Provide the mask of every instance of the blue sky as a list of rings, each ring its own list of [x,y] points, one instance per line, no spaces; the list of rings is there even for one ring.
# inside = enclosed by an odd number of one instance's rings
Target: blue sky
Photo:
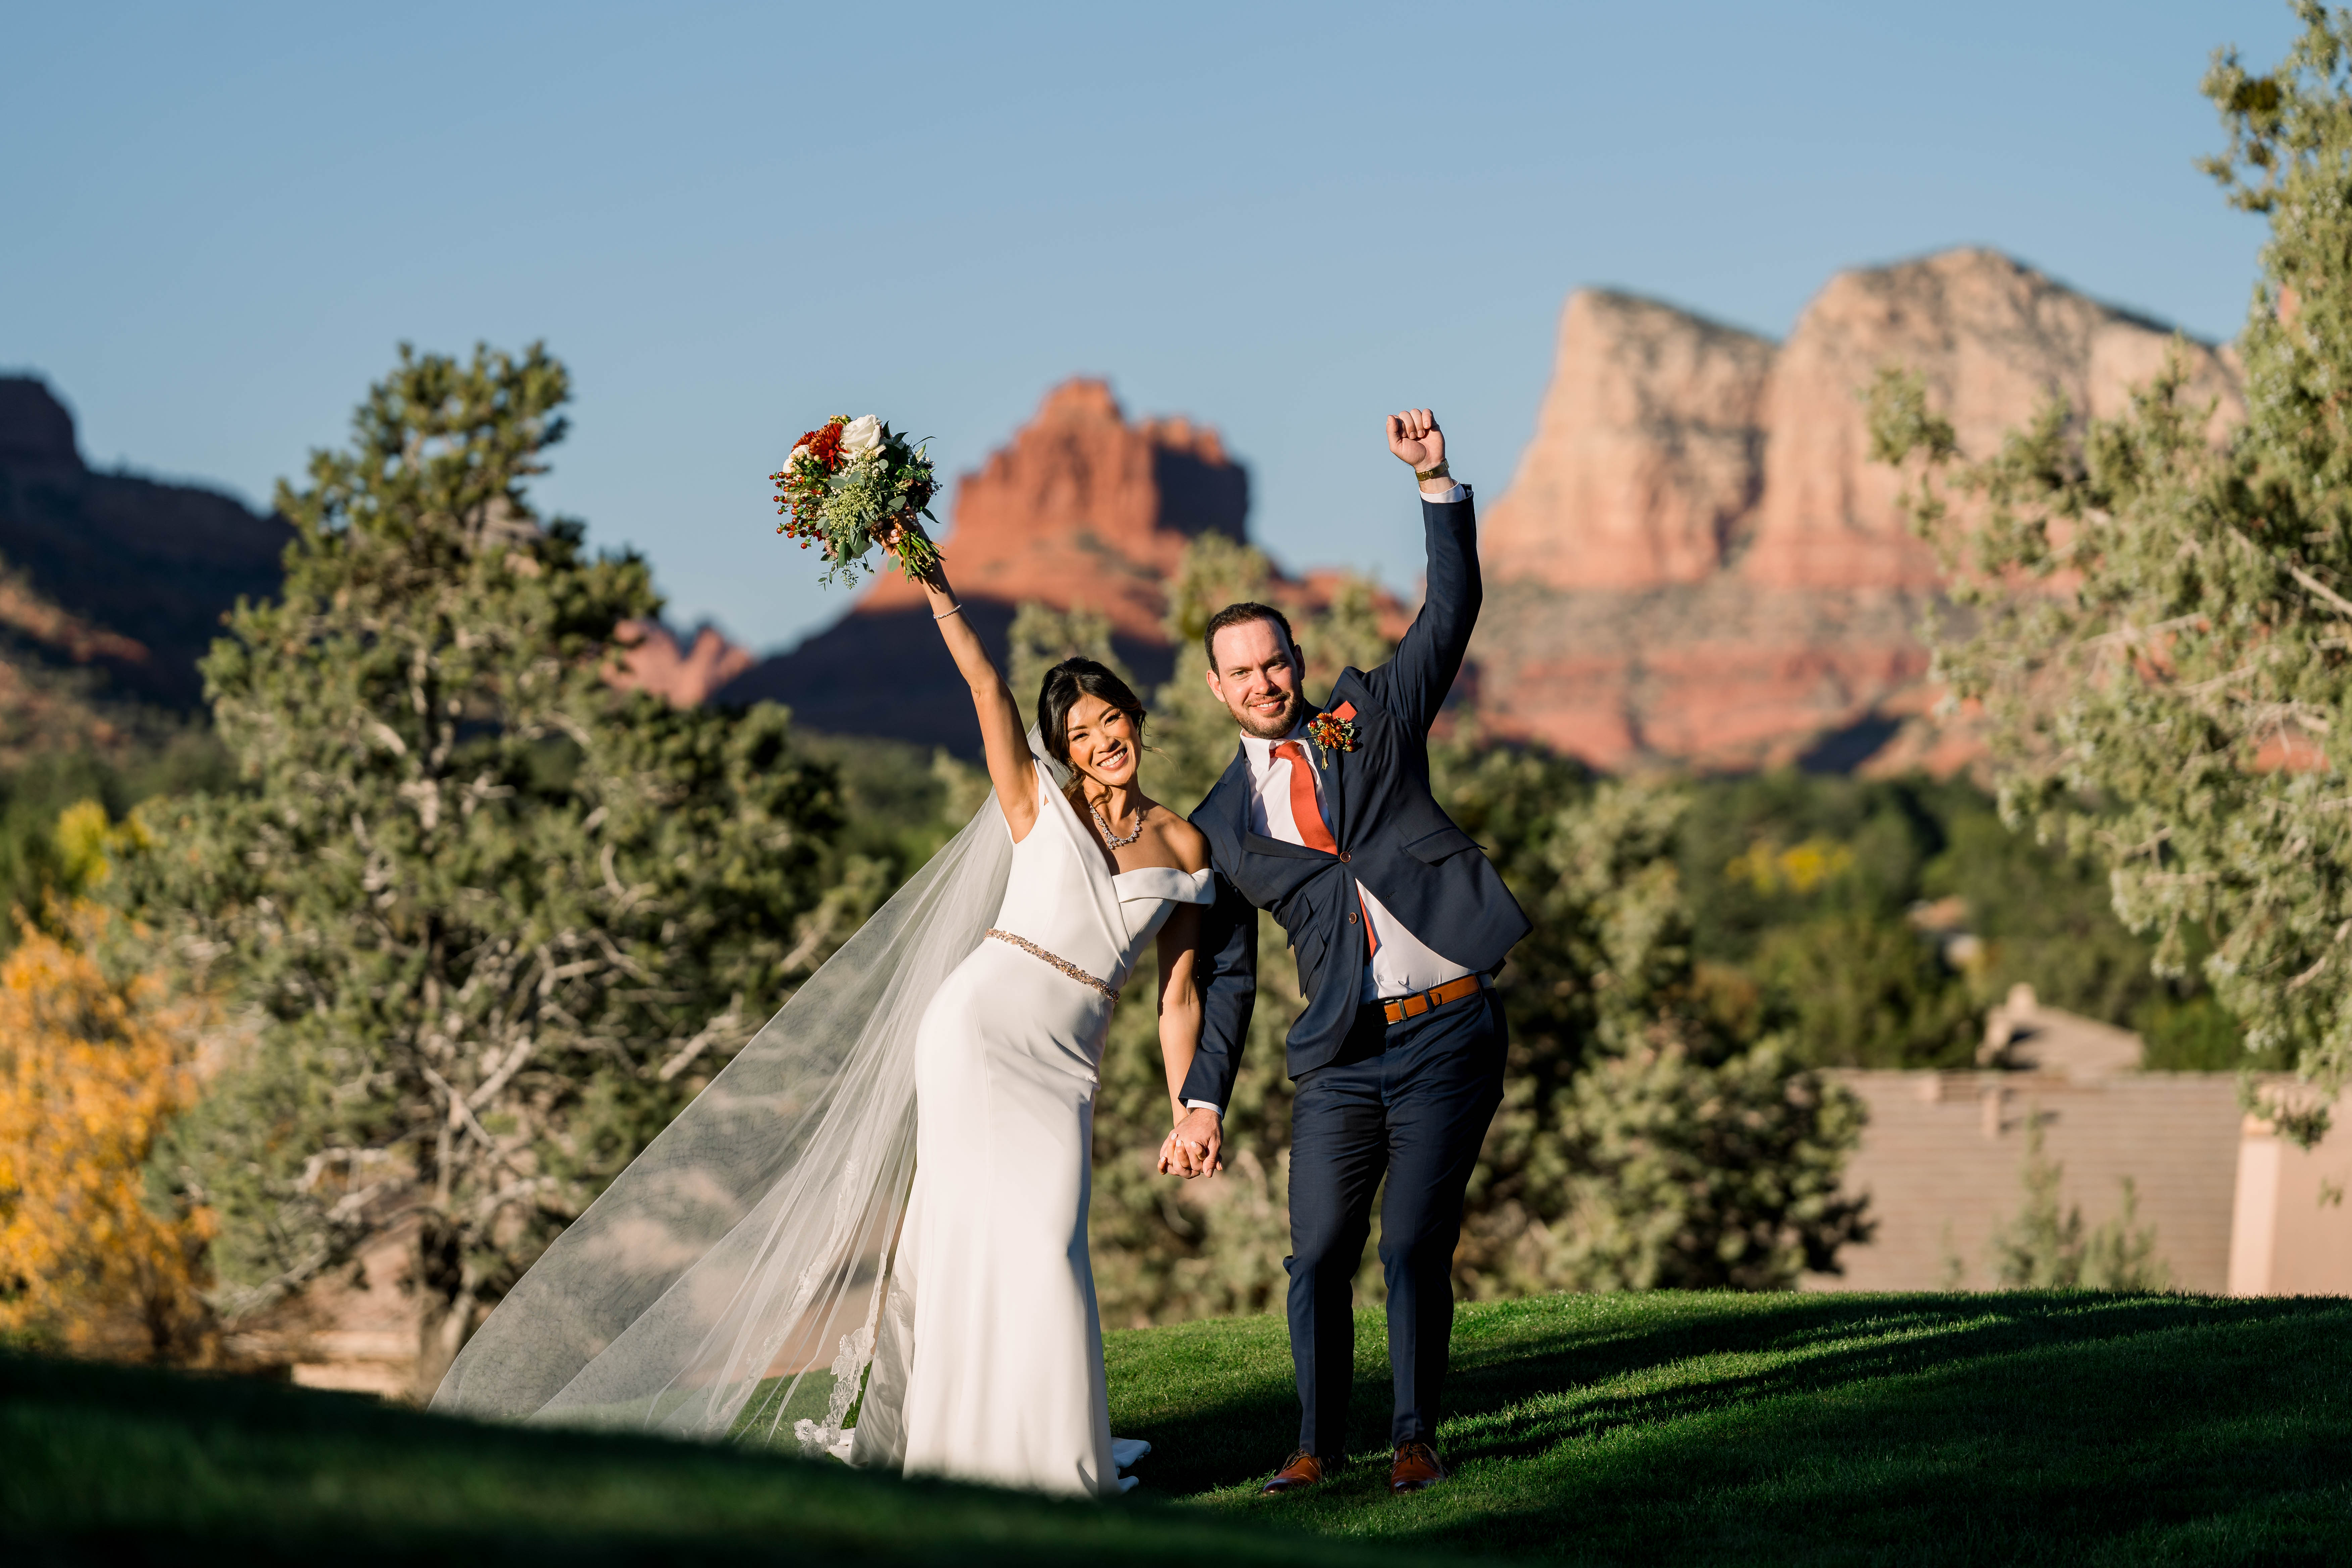
[[[545,339],[575,373],[574,429],[540,500],[650,557],[677,622],[712,616],[740,641],[782,647],[845,608],[774,536],[765,478],[798,431],[831,412],[875,412],[926,436],[947,472],[972,467],[1068,374],[1108,375],[1132,414],[1183,413],[1216,425],[1254,475],[1253,531],[1286,564],[1352,564],[1408,588],[1418,573],[1419,523],[1379,421],[1409,402],[1438,408],[1465,477],[1499,494],[1534,424],[1561,300],[1579,284],[1625,287],[1778,336],[1832,271],[1967,242],[1998,246],[2092,293],[2219,338],[2242,319],[2262,232],[2191,166],[2221,136],[2196,84],[2216,45],[2271,64],[2294,31],[2284,4],[2213,3],[1295,5],[922,6],[404,5],[400,6],[10,5],[0,15],[0,367],[45,375],[75,408],[91,460],[216,483],[256,500],[345,429],[350,408],[404,339],[438,350]]]

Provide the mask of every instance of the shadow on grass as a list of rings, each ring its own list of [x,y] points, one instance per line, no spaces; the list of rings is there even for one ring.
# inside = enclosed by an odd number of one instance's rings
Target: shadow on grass
[[[1517,1458],[1629,1422],[1656,1423],[1775,1396],[1833,1391],[1849,1384],[1928,1373],[2045,1348],[2075,1352],[2190,1327],[2246,1330],[2327,1320],[2352,1330],[2352,1302],[1990,1295],[1950,1298],[1934,1307],[1823,1306],[1806,1300],[1754,1317],[1719,1317],[1642,1331],[1597,1336],[1582,1344],[1541,1353],[1516,1345],[1464,1357],[1449,1383],[1448,1405],[1465,1430],[1449,1445],[1461,1458]],[[1657,1388],[1640,1377],[1673,1363],[1684,1371],[1673,1385]],[[1594,1387],[1632,1379],[1635,1385],[1622,1393],[1599,1393]]]
[[[1609,1562],[1752,1561],[2289,1561],[2352,1547],[2352,1301],[2009,1294],[1896,1298],[1851,1296],[1569,1298],[1466,1307],[1457,1323],[1442,1444],[1459,1472],[1444,1488],[1402,1502],[1383,1495],[1388,1390],[1377,1314],[1362,1318],[1351,1434],[1362,1459],[1317,1496],[1261,1501],[1244,1490],[1286,1452],[1297,1418],[1279,1322],[1227,1326],[1237,1363],[1222,1398],[1186,1410],[1163,1403],[1121,1426],[1155,1442],[1146,1484],[1270,1518],[1468,1551]]]
[[[1382,1544],[1423,1558],[1456,1552],[1588,1563],[2294,1562],[2352,1557],[2352,1301],[2059,1295],[1857,1297],[1663,1294],[1479,1304],[1461,1312],[1442,1442],[1457,1470],[1444,1486],[1404,1500],[1385,1495],[1386,1371],[1380,1313],[1360,1315],[1354,1432],[1363,1459],[1305,1497],[1263,1500],[1250,1488],[1286,1450],[1297,1423],[1285,1327],[1278,1319],[1229,1321],[1110,1336],[1114,1427],[1159,1446],[1141,1468],[1148,1489],[1193,1504],[1076,1502],[867,1475],[735,1448],[451,1422],[351,1396],[0,1355],[0,1558],[12,1563],[389,1563],[491,1557],[502,1567],[730,1560],[1076,1563],[1203,1557],[1223,1565],[1356,1563]]]
[[[363,1398],[244,1380],[115,1368],[0,1352],[0,1563],[390,1563],[488,1561],[503,1568],[733,1561],[1100,1564],[1171,1552],[1235,1564],[1365,1564],[1380,1549],[1243,1524],[1152,1501],[1109,1505],[872,1474],[737,1448],[624,1436],[495,1426],[438,1417]]]

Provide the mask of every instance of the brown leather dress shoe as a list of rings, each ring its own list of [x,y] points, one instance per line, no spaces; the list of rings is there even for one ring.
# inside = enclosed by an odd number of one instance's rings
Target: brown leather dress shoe
[[[1447,1478],[1448,1472],[1433,1447],[1423,1441],[1410,1441],[1395,1447],[1390,1485],[1392,1494],[1402,1495],[1423,1489]]]
[[[1322,1461],[1314,1455],[1301,1451],[1295,1454],[1261,1489],[1264,1495],[1277,1495],[1305,1489],[1325,1480],[1326,1473]]]

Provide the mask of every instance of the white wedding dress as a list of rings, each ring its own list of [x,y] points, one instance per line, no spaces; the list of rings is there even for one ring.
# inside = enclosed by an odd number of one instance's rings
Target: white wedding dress
[[[466,1416],[794,1446],[804,1455],[1066,1493],[1109,1494],[1143,1446],[1109,1437],[1098,1318],[1087,1242],[1092,1107],[1115,993],[1176,904],[1211,902],[1212,873],[1154,868],[1116,874],[1040,759],[1037,823],[1016,846],[993,797],[814,974],[545,1252],[461,1350],[433,1400],[434,1410]]]
[[[1108,1426],[1100,1327],[1087,1246],[1093,1102],[1115,994],[1176,904],[1211,902],[1213,873],[1153,868],[1112,874],[1096,840],[1039,766],[1037,822],[1015,847],[996,926],[937,991],[916,1034],[916,1174],[867,1389],[850,1447],[851,1462],[1068,1493],[1123,1490],[1117,1470],[1141,1453],[1142,1444],[1114,1446]]]

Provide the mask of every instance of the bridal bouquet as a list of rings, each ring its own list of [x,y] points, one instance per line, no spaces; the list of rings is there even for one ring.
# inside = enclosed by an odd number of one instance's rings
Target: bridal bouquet
[[[821,580],[854,582],[868,553],[878,542],[894,552],[906,576],[917,580],[939,562],[939,551],[919,524],[938,488],[926,447],[913,445],[873,415],[854,418],[839,415],[802,437],[779,471],[771,476],[781,516],[778,533],[799,540],[802,549],[819,544],[827,565]]]

